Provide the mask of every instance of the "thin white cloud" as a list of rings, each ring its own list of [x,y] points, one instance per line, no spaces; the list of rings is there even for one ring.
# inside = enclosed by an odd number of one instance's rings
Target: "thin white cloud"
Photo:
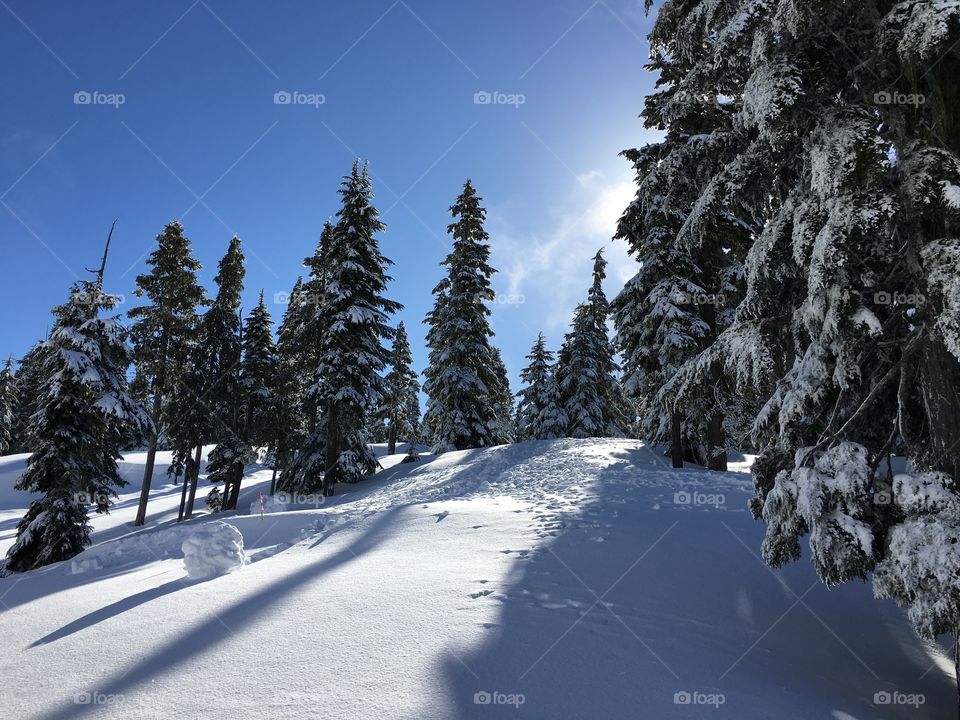
[[[601,247],[608,262],[605,290],[611,298],[637,270],[636,262],[626,254],[626,245],[621,241],[611,242],[619,217],[635,194],[635,186],[626,171],[624,177],[611,180],[599,171],[592,170],[578,177],[580,188],[563,204],[547,216],[553,219],[545,230],[525,233],[515,231],[509,217],[497,212],[491,213],[492,264],[501,271],[495,279],[498,292],[524,296],[525,311],[533,309],[542,328],[547,331],[566,326],[577,303],[582,301],[589,285],[592,267],[591,258]]]

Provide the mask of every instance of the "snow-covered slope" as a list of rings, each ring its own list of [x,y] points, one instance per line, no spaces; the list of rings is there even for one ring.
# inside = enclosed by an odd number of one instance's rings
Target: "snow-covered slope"
[[[0,580],[1,706],[9,717],[400,718],[831,718],[950,718],[955,701],[946,658],[916,641],[897,608],[873,600],[866,585],[852,584],[827,592],[804,561],[775,573],[757,555],[763,529],[744,508],[752,488],[747,475],[671,469],[640,442],[612,440],[560,440],[446,454],[412,465],[398,464],[403,454],[383,458],[385,471],[325,503],[308,497],[284,511],[259,514],[259,495],[269,484],[269,470],[258,471],[244,482],[243,516],[217,515],[243,533],[246,566],[208,580],[188,579],[180,547],[193,528],[212,522],[204,513],[179,527],[174,521],[178,489],[159,482],[148,528],[133,532],[136,487],[128,488],[117,511],[96,521],[95,545],[71,562]],[[0,527],[6,544],[27,498],[9,489],[24,458],[0,460]],[[130,456],[124,466],[134,483],[141,458]]]

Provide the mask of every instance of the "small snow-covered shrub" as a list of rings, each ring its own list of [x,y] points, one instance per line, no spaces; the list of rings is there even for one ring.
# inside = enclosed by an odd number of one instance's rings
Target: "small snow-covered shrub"
[[[243,537],[237,527],[221,521],[213,521],[197,527],[182,543],[182,549],[184,556],[184,564],[189,577],[196,579],[207,578],[227,573],[244,564]]]
[[[206,502],[208,507],[211,511],[211,513],[217,513],[222,509],[223,497],[218,487],[214,487],[208,494]]]

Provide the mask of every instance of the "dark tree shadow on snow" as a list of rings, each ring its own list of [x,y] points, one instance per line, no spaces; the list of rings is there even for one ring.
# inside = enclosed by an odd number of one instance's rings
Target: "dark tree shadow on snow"
[[[192,582],[179,578],[159,586],[145,590],[112,603],[73,621],[59,629],[33,642],[28,648],[32,648],[47,644],[81,631],[151,601],[189,586]]]
[[[210,651],[230,636],[224,632],[224,627],[244,627],[256,621],[257,617],[267,614],[278,602],[304,585],[356,559],[374,548],[390,536],[391,528],[403,506],[398,506],[382,512],[356,541],[331,556],[310,564],[244,598],[214,617],[196,624],[152,652],[145,658],[112,678],[97,683],[96,690],[98,694],[118,696],[128,694],[132,689],[149,682],[158,675],[173,671],[181,663],[197,655]],[[81,717],[95,710],[95,704],[79,705],[64,699],[58,707],[36,716],[44,720],[56,720]],[[191,642],[185,642],[184,637],[189,637]]]
[[[955,698],[951,683],[933,670],[920,679],[931,663],[919,650],[919,642],[903,632],[907,622],[895,606],[874,600],[867,584],[852,583],[829,591],[818,582],[807,557],[774,573],[758,558],[765,527],[745,510],[751,491],[726,488],[724,509],[675,505],[673,491],[697,487],[705,493],[722,478],[695,468],[678,472],[661,465],[646,448],[617,453],[622,462],[601,472],[596,495],[575,513],[564,517],[554,536],[541,541],[538,551],[516,561],[503,589],[478,601],[500,603],[498,623],[488,628],[489,637],[475,652],[443,658],[443,670],[456,718],[540,718],[671,719],[712,718],[810,720],[812,707],[816,717],[876,718],[873,693],[886,690],[926,694],[925,717],[953,717]],[[724,693],[725,703],[718,708],[675,703],[675,692]],[[917,718],[916,708],[883,706],[884,718]],[[650,472],[662,474],[663,491],[636,486]],[[502,703],[522,693],[523,705],[497,704],[493,692]]]

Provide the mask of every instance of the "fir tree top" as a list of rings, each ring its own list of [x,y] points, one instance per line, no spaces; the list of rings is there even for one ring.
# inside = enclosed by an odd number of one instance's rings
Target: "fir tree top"
[[[156,382],[160,391],[166,390],[171,359],[179,353],[177,342],[195,331],[197,323],[197,308],[206,303],[206,295],[195,277],[202,265],[192,256],[189,240],[185,237],[181,223],[175,221],[168,224],[157,238],[158,246],[145,261],[151,271],[137,277],[134,295],[147,298],[148,304],[131,309],[127,315],[134,321],[131,331],[135,346],[138,371]]]
[[[218,272],[213,281],[218,285],[218,292],[213,307],[222,309],[235,316],[240,308],[245,272],[245,260],[242,250],[242,243],[238,236],[234,236],[230,241],[227,252],[218,265]]]
[[[608,263],[603,256],[603,251],[601,248],[593,258],[593,282],[588,294],[588,301],[596,316],[603,318],[604,322],[609,313],[609,306],[606,297],[602,288],[602,283],[606,276],[605,269]]]

